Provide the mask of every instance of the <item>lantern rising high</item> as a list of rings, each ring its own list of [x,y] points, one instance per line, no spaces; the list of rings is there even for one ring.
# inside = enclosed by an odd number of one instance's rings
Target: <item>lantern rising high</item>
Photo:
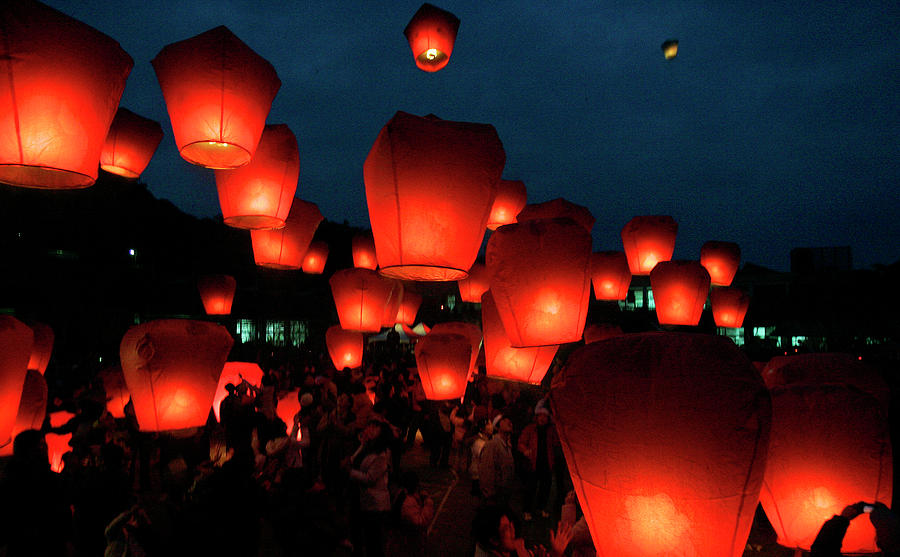
[[[0,315],[0,446],[12,441],[11,436],[20,402],[27,373],[27,365],[31,356],[34,334],[32,329],[20,321],[10,316]]]
[[[281,84],[273,66],[246,45],[226,27],[219,26],[194,37],[165,46],[151,62],[161,87],[171,121],[176,144],[182,157],[190,163],[212,168],[236,168],[249,163],[257,148],[273,100]]]
[[[238,386],[244,381],[257,388],[261,387],[263,372],[259,365],[253,362],[226,362],[218,381],[213,401],[212,408],[217,422],[221,422],[220,415],[220,404],[227,397],[228,393],[226,387],[228,383]]]
[[[670,39],[663,42],[661,46],[664,56],[666,60],[670,60],[674,59],[677,55],[678,47],[678,40],[674,39]]]
[[[472,303],[480,303],[482,295],[489,289],[489,278],[486,266],[480,263],[474,263],[469,272],[468,278],[458,280],[458,285],[461,301]]]
[[[116,41],[89,26],[39,2],[27,1],[0,2],[0,60],[4,60],[4,70],[0,79],[0,169],[0,182],[16,186],[57,189],[83,188],[92,185],[97,178],[101,151],[133,63],[131,58]]]
[[[670,260],[674,251],[675,241],[677,233],[677,224],[671,216],[638,216],[630,220],[622,229],[621,236],[629,267],[633,275],[649,275],[657,263]]]
[[[364,164],[364,176],[369,214],[381,273],[396,279],[446,281],[465,278],[477,255],[485,232],[486,223],[505,161],[505,153],[495,129],[491,125],[445,121],[432,117],[419,117],[399,112],[382,129]]]
[[[526,206],[527,200],[527,192],[524,183],[520,181],[508,180],[501,180],[499,183],[497,193],[493,203],[487,225],[488,230],[494,230],[502,225],[515,223],[517,214]]]
[[[674,333],[648,333],[623,336],[584,346],[572,354],[562,372],[554,378],[550,396],[558,431],[575,490],[596,547],[606,555],[619,557],[694,556],[739,557],[744,551],[763,479],[772,410],[764,386],[752,364],[730,340],[706,335]]]
[[[701,246],[700,263],[706,268],[710,275],[712,285],[723,286],[730,286],[739,267],[741,253],[738,244],[731,242],[709,241]]]
[[[41,374],[45,373],[51,357],[54,344],[55,336],[51,327],[43,323],[35,322],[30,325],[34,333],[34,340],[31,355],[29,359],[28,366],[28,370],[35,370]]]
[[[624,253],[615,251],[594,252],[591,261],[591,272],[594,292],[596,300],[626,300],[632,276]]]
[[[336,271],[329,280],[341,327],[349,331],[372,332],[377,332],[381,329],[384,309],[390,296],[393,285],[389,280],[368,269],[353,268]]]
[[[254,259],[257,265],[282,270],[294,270],[301,269],[304,257],[311,243],[316,230],[323,218],[319,209],[315,204],[295,198],[292,203],[289,215],[283,228],[270,230],[251,230],[251,237]]]
[[[163,132],[159,123],[120,107],[117,112],[105,140],[101,154],[100,166],[104,171],[131,179],[138,178],[148,165],[163,138]]]
[[[491,294],[489,290],[482,295],[482,321],[484,340],[485,366],[487,376],[539,385],[553,361],[558,349],[558,345],[522,348],[513,348],[507,337]]]
[[[423,300],[422,295],[406,290],[397,313],[396,322],[412,327],[415,323],[416,316]]]
[[[725,287],[718,287],[711,290],[710,297],[712,311],[715,323],[719,327],[738,328],[742,326],[744,318],[748,310],[750,299],[748,295],[739,288]]]
[[[460,22],[455,15],[425,2],[418,10],[408,24],[404,31],[415,59],[416,65],[419,69],[428,72],[434,72],[438,71],[446,66],[452,53]]]
[[[375,248],[374,239],[370,233],[359,233],[353,236],[351,248],[354,267],[376,270],[378,266]]]
[[[343,330],[339,325],[335,325],[328,328],[326,332],[326,342],[329,354],[336,369],[341,370],[345,368],[356,368],[362,365],[363,351],[364,344],[363,334],[359,332]]]
[[[445,400],[461,398],[465,393],[472,349],[471,340],[462,334],[450,333],[436,333],[432,331],[416,343],[415,355],[418,372],[426,398],[430,400]]]
[[[198,278],[198,288],[205,312],[209,315],[227,315],[231,313],[232,304],[236,288],[236,281],[233,276],[225,275],[205,275]]]
[[[303,272],[309,274],[322,274],[329,255],[329,247],[326,241],[316,240],[311,243],[303,259],[302,266]]]
[[[658,322],[662,325],[686,325],[695,326],[699,323],[709,291],[710,285],[709,275],[700,263],[695,261],[663,261],[656,265],[650,275],[651,286],[655,301]]]

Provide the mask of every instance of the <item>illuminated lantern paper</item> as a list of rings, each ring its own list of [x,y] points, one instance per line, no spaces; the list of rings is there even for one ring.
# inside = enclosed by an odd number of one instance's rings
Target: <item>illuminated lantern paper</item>
[[[483,293],[482,300],[482,322],[484,338],[484,347],[486,374],[490,377],[519,381],[537,385],[542,381],[558,350],[558,345],[523,348],[515,348],[511,346],[505,332],[490,291]]]
[[[461,398],[465,393],[471,356],[471,341],[464,335],[453,333],[437,333],[433,331],[417,341],[415,348],[415,356],[419,375],[427,400],[444,400]]]
[[[356,368],[362,366],[363,348],[364,344],[363,339],[363,334],[359,332],[349,331],[344,330],[339,325],[335,325],[328,328],[326,332],[326,342],[329,354],[336,369],[341,370],[345,368]]]
[[[570,202],[562,198],[557,198],[546,202],[526,205],[519,213],[517,217],[517,222],[521,222],[533,220],[557,218],[568,218],[581,226],[590,234],[595,222],[595,219],[588,209],[584,207]]]
[[[456,15],[425,2],[418,10],[405,28],[404,33],[408,41],[418,68],[427,72],[437,72],[446,66],[452,53],[460,22]]]
[[[58,434],[54,433],[46,433],[45,438],[48,448],[48,457],[50,465],[52,471],[58,473],[62,472],[64,465],[62,458],[65,454],[71,451],[70,443],[73,433]],[[63,426],[75,417],[75,414],[65,411],[58,411],[49,414],[50,427],[55,428]]]
[[[738,328],[743,325],[743,321],[749,307],[750,297],[739,288],[725,287],[713,288],[710,294],[710,298],[713,316],[716,326],[721,327]]]
[[[496,196],[493,203],[487,225],[488,230],[494,230],[501,225],[517,223],[516,217],[521,210],[526,206],[527,200],[527,195],[526,188],[523,182],[511,180],[501,180],[499,183]]]
[[[206,423],[218,382],[234,340],[224,327],[208,322],[172,319],[163,319],[132,326],[124,335],[120,347],[120,358],[124,376],[130,393],[140,431],[166,431],[201,426]]]
[[[41,430],[46,413],[48,391],[47,382],[41,373],[32,369],[28,369],[13,429],[9,437],[12,441],[19,433],[31,429]],[[13,442],[0,447],[0,456],[9,456],[13,454]]]
[[[695,326],[699,323],[710,288],[710,276],[700,263],[695,261],[663,261],[656,265],[650,275],[651,286],[655,302],[658,321],[661,325],[686,325]]]
[[[606,323],[600,324],[592,324],[587,326],[584,331],[584,338],[585,344],[589,344],[622,335],[623,332],[619,326]]]
[[[576,492],[595,545],[603,554],[618,557],[695,556],[738,557],[744,552],[765,470],[771,410],[763,383],[749,361],[730,340],[707,335],[672,333],[646,333],[623,336],[584,346],[571,354],[563,371],[554,378],[550,397],[557,429]]]
[[[296,198],[292,201],[290,213],[283,228],[271,230],[251,230],[251,237],[254,259],[257,265],[282,270],[296,270],[301,269],[304,257],[308,250],[315,232],[323,217],[319,209],[315,204]]]
[[[392,290],[393,283],[382,277],[376,272],[368,269],[353,268],[339,270],[333,274],[329,281],[338,315],[342,328],[349,331],[370,332],[377,332],[381,329],[384,309]]]
[[[730,286],[738,269],[741,254],[739,245],[731,242],[709,241],[701,246],[700,263],[706,268],[710,275],[712,285],[721,286]]]
[[[366,233],[361,233],[354,236],[352,240],[352,255],[354,267],[376,270],[378,266],[376,255],[374,240],[370,234]]]
[[[115,418],[120,419],[125,417],[125,407],[130,400],[130,396],[121,367],[117,365],[106,369],[99,373],[106,393],[106,410]]]
[[[100,159],[100,168],[107,172],[131,179],[138,178],[148,165],[163,137],[163,133],[160,123],[146,118],[120,107],[116,113],[104,143]]]
[[[27,373],[27,365],[32,352],[34,334],[32,329],[12,316],[0,315],[0,447],[12,441],[11,434],[14,427]]]
[[[603,251],[592,254],[591,266],[592,282],[596,300],[626,300],[631,280],[631,274],[625,253],[616,251]]]
[[[225,275],[205,275],[198,278],[198,288],[205,312],[209,315],[227,315],[231,313],[233,299],[236,288],[236,281],[233,276]]]
[[[226,27],[219,26],[194,37],[165,46],[151,62],[163,93],[176,142],[182,158],[191,163],[211,168],[235,168],[247,164],[253,157],[260,139],[271,104],[281,84],[273,66],[246,45]]]
[[[296,192],[299,175],[299,153],[296,137],[286,124],[266,125],[252,160],[246,165],[236,169],[219,169],[214,172],[220,205],[224,223],[235,228],[250,229],[270,229],[284,227]]]
[[[445,322],[436,324],[432,328],[429,334],[433,333],[444,334],[460,334],[467,338],[470,344],[471,355],[467,373],[467,379],[472,377],[476,369],[478,356],[482,346],[483,336],[481,329],[475,324],[463,322]]]
[[[30,325],[34,333],[34,340],[27,368],[30,370],[35,370],[44,375],[51,356],[55,338],[52,328],[46,324],[35,322]]]
[[[773,420],[768,462],[760,501],[778,537],[778,544],[808,551],[823,523],[848,505],[858,501],[890,503],[892,496],[892,451],[885,404],[889,391],[877,372],[844,354],[816,354],[774,359],[768,366],[779,370],[782,382],[770,390],[773,407]],[[841,550],[842,554],[877,553],[874,528],[866,516],[850,521]],[[867,390],[880,390],[881,400]]]
[[[678,40],[670,39],[663,42],[661,46],[664,56],[666,60],[671,60],[675,58],[677,54],[678,46]]]
[[[458,281],[461,302],[480,303],[482,295],[489,289],[489,276],[485,265],[476,262],[469,270],[469,276]]]
[[[326,241],[316,240],[311,243],[303,259],[302,266],[303,272],[309,274],[322,274],[329,254],[329,247]]]
[[[402,281],[391,279],[384,279],[392,283],[391,291],[383,310],[382,327],[392,327],[396,324],[399,311],[405,294],[405,290]]]
[[[396,322],[408,326],[413,326],[415,323],[416,316],[422,301],[422,296],[416,293],[409,291],[405,291],[404,295],[397,313]]]
[[[505,161],[505,153],[493,125],[445,121],[432,117],[419,117],[399,111],[382,129],[364,164],[364,176],[369,214],[381,273],[392,278],[412,280],[448,281],[464,278],[475,261],[484,236],[486,223]]]
[[[621,236],[629,267],[633,275],[649,275],[657,263],[670,260],[674,251],[678,225],[671,216],[638,216],[630,220],[622,229]]]
[[[279,396],[276,407],[276,414],[286,425],[289,433],[293,423],[294,416],[300,411],[301,407],[299,400],[299,389],[293,389]]]
[[[263,372],[259,365],[253,362],[226,362],[219,378],[212,404],[213,411],[217,422],[220,422],[220,405],[227,395],[226,385],[230,383],[237,386],[244,380],[256,387],[261,387]]]

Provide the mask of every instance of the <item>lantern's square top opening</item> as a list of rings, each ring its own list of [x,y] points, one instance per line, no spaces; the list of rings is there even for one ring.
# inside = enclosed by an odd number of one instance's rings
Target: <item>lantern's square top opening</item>
[[[12,164],[1,164],[0,169],[0,183],[21,187],[44,189],[77,189],[89,187],[94,184],[96,178],[77,172],[56,168],[32,165]]]
[[[237,144],[224,142],[203,140],[187,144],[180,148],[180,153],[183,158],[190,163],[214,169],[231,169],[244,166],[250,162],[252,154],[248,150]]]
[[[426,281],[434,282],[462,280],[468,277],[468,272],[465,270],[447,267],[423,265],[398,265],[394,266],[390,266],[379,269],[379,273],[385,277],[403,280]]]

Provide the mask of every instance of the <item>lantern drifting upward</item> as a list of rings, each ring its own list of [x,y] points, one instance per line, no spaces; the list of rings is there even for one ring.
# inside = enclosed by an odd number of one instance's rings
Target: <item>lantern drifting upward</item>
[[[194,37],[165,46],[151,62],[161,87],[172,125],[175,141],[182,157],[190,163],[212,168],[236,168],[249,163],[256,151],[273,100],[281,84],[273,66],[246,45],[226,27],[219,26]]]
[[[478,357],[483,341],[483,335],[481,329],[475,324],[463,322],[445,322],[436,324],[432,328],[429,334],[435,333],[442,334],[460,334],[467,338],[470,344],[471,354],[466,376],[467,380],[472,377],[476,370]]]
[[[709,241],[701,246],[700,263],[706,268],[710,275],[712,285],[723,286],[730,286],[738,269],[741,253],[738,244],[731,242]]]
[[[738,328],[742,326],[744,318],[748,310],[750,299],[748,295],[739,288],[725,287],[713,288],[710,294],[710,298],[713,316],[716,326],[721,327]]]
[[[446,66],[452,53],[460,22],[456,15],[425,2],[418,10],[408,24],[404,31],[415,59],[418,68],[427,72],[434,72],[438,71]]]
[[[20,321],[10,316],[0,315],[0,446],[12,441],[11,436],[20,402],[27,373],[27,365],[32,352],[34,334],[32,329]]]
[[[228,393],[225,386],[230,383],[237,386],[245,380],[255,387],[261,387],[263,372],[259,365],[253,362],[226,362],[219,378],[212,404],[212,408],[217,422],[220,422],[220,404],[227,397]]]
[[[198,288],[205,312],[209,315],[227,315],[231,313],[232,304],[236,288],[236,281],[233,276],[225,275],[205,275],[198,278]]]
[[[10,435],[10,442],[0,447],[0,457],[13,455],[13,441],[18,434],[26,430],[32,429],[41,430],[46,413],[48,390],[47,382],[41,373],[33,369],[28,369],[13,429]]]
[[[662,325],[686,325],[695,326],[699,323],[710,288],[710,279],[708,273],[698,261],[663,261],[656,265],[650,275],[651,286],[655,301],[658,322]]]
[[[594,252],[591,261],[591,272],[594,292],[596,300],[626,300],[632,276],[624,253],[615,251]]]
[[[540,384],[553,361],[558,349],[558,345],[522,348],[515,348],[510,345],[491,293],[487,290],[482,297],[482,319],[486,373],[488,377],[519,381],[531,384]]]
[[[396,322],[408,326],[413,326],[415,323],[416,316],[423,299],[421,295],[407,290],[404,295],[397,313]]]
[[[381,273],[392,278],[415,280],[444,281],[463,279],[475,260],[482,242],[489,213],[505,161],[505,153],[495,129],[491,125],[445,121],[432,117],[423,118],[399,112],[382,129],[363,165],[368,209]]]
[[[326,342],[329,354],[336,369],[341,370],[345,368],[356,368],[362,366],[363,349],[364,345],[362,332],[348,331],[342,329],[339,325],[335,325],[328,328],[326,332]]]
[[[436,333],[432,331],[418,341],[415,347],[415,355],[418,372],[426,398],[430,400],[445,400],[461,398],[465,393],[471,354],[471,340],[464,335],[455,333]]]
[[[377,332],[381,329],[384,309],[391,294],[393,283],[376,272],[368,269],[351,268],[339,270],[333,274],[329,281],[338,315],[342,328],[349,331],[370,332]]]
[[[326,241],[316,240],[311,243],[303,259],[302,266],[303,272],[309,274],[322,274],[329,254],[329,247]]]
[[[100,166],[104,171],[131,179],[138,178],[148,165],[163,138],[163,131],[159,123],[120,107],[117,112],[105,140],[101,154]]]
[[[40,374],[44,374],[51,358],[55,337],[54,333],[51,327],[43,323],[35,322],[30,325],[34,333],[34,340],[31,354],[28,364],[28,370],[37,370]]]
[[[765,470],[771,411],[764,385],[750,362],[730,340],[706,335],[671,333],[647,333],[619,337],[584,346],[571,354],[563,371],[554,378],[550,396],[559,435],[575,489],[595,545],[607,555],[622,557],[655,557],[660,555],[738,557],[744,552]]]
[[[100,376],[106,393],[106,410],[115,418],[125,418],[125,406],[129,403],[130,397],[121,366],[117,365],[106,369],[100,372]]]
[[[469,270],[469,274],[467,278],[458,281],[461,302],[480,303],[483,295],[489,288],[489,278],[486,266],[480,263],[475,263]]]
[[[0,79],[0,170],[0,182],[17,186],[56,189],[82,188],[92,185],[97,179],[101,151],[133,63],[131,58],[116,41],[91,27],[39,2],[10,1],[0,4],[0,60],[4,60],[4,70]]]
[[[631,219],[622,229],[621,236],[629,267],[633,275],[649,275],[657,263],[670,260],[674,251],[675,241],[677,233],[677,223],[671,216],[638,216]]]
[[[270,230],[251,230],[251,237],[254,259],[257,265],[282,270],[296,270],[302,268],[302,264],[316,230],[323,218],[319,209],[315,204],[295,198],[292,203],[289,215],[283,228]]]
[[[661,46],[664,56],[666,60],[671,60],[675,58],[677,54],[678,48],[678,40],[670,39],[663,42]]]
[[[376,270],[378,266],[375,248],[374,240],[371,234],[365,233],[355,234],[352,240],[352,256],[354,267],[367,269]]]
[[[527,192],[524,183],[520,181],[508,180],[501,180],[499,183],[497,193],[493,203],[487,225],[488,230],[494,230],[501,225],[517,223],[516,217],[521,210],[526,206],[527,200]]]

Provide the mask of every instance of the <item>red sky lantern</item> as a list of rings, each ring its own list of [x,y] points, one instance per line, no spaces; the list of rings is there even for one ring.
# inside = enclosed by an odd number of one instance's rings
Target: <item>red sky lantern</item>
[[[718,287],[711,290],[710,297],[712,311],[716,326],[721,327],[737,328],[742,327],[744,318],[748,310],[750,300],[749,295],[738,288],[726,287]]]
[[[301,408],[298,395],[300,390],[294,389],[279,395],[276,407],[276,415],[287,425],[287,433],[290,433],[293,422],[293,418]]]
[[[20,433],[29,429],[41,430],[46,413],[48,391],[47,382],[38,370],[28,369],[13,429],[9,437],[12,441]],[[13,442],[0,447],[0,456],[9,456],[13,454]]]
[[[363,334],[359,332],[343,330],[339,325],[335,325],[328,328],[326,332],[326,342],[329,354],[336,369],[341,370],[345,368],[356,368],[362,366],[363,351],[364,343]]]
[[[124,335],[120,347],[120,360],[139,426],[141,431],[165,431],[201,426],[205,424],[215,395],[217,384],[233,342],[232,337],[224,327],[207,322],[173,319],[152,321],[131,327]]]
[[[452,53],[460,22],[456,15],[425,2],[418,10],[405,28],[404,33],[408,41],[418,68],[427,72],[437,72],[446,66]]]
[[[584,346],[570,356],[563,371],[554,378],[550,397],[559,436],[577,495],[595,545],[607,555],[622,557],[644,557],[664,555],[738,557],[744,552],[765,470],[771,411],[762,381],[748,360],[730,340],[707,335],[672,333],[643,333],[614,338]]]
[[[695,326],[699,323],[710,288],[710,280],[708,272],[697,261],[663,261],[656,265],[650,275],[651,286],[655,302],[658,321],[661,325],[686,325]]]
[[[32,329],[12,316],[0,315],[0,447],[12,441],[11,437],[27,373],[27,365],[31,356],[34,334]]]
[[[484,338],[486,376],[535,384],[540,384],[553,361],[558,349],[558,345],[523,348],[515,348],[510,345],[491,293],[487,290],[482,297],[482,322]]]
[[[585,327],[584,334],[584,340],[585,344],[589,344],[622,335],[623,333],[622,329],[617,325],[606,323],[602,323],[598,324],[592,324]]]
[[[31,327],[34,333],[34,340],[27,368],[30,370],[35,370],[44,375],[52,354],[55,337],[54,333],[51,327],[45,324],[37,322],[32,322]]]
[[[368,269],[352,268],[339,270],[333,274],[329,281],[331,288],[341,327],[349,331],[370,332],[379,332],[382,325],[384,308],[391,294],[393,283],[381,276],[376,272]]]
[[[517,222],[516,217],[521,210],[526,206],[527,200],[527,193],[525,185],[522,181],[508,180],[501,180],[499,183],[496,196],[493,203],[487,225],[488,230],[495,230],[500,226]]]
[[[476,369],[477,361],[482,344],[483,338],[482,330],[475,324],[463,322],[445,322],[436,324],[433,326],[429,334],[433,333],[446,334],[461,334],[469,340],[471,351],[471,355],[467,373],[467,380],[472,377]]]
[[[409,326],[413,326],[415,323],[416,316],[423,299],[421,295],[407,290],[404,295],[397,313],[396,322]]]
[[[469,270],[469,274],[467,278],[458,280],[458,285],[461,301],[472,303],[480,303],[482,295],[490,288],[489,277],[486,266],[480,263],[475,263]]]
[[[246,45],[226,27],[219,26],[194,37],[165,46],[151,62],[163,93],[170,118],[176,143],[182,157],[190,163],[212,168],[236,168],[249,163],[256,150],[273,100],[281,84],[273,66]]]
[[[823,523],[849,504],[859,501],[890,503],[892,496],[892,454],[885,402],[889,395],[889,389],[877,372],[844,354],[817,354],[778,358],[768,365],[776,365],[783,382],[770,390],[773,407],[772,431],[764,483],[760,501],[778,536],[778,544],[807,551]],[[866,516],[852,521],[843,541],[842,554],[877,553],[874,528]],[[881,400],[870,392],[873,388],[880,391]]]
[[[308,250],[315,232],[323,217],[319,209],[315,204],[295,198],[292,203],[289,215],[283,228],[270,230],[251,230],[251,238],[255,264],[265,267],[284,270],[301,270],[304,257]]]
[[[596,220],[587,208],[570,202],[562,198],[557,198],[552,200],[540,203],[526,205],[519,213],[517,217],[517,222],[522,222],[532,220],[560,218],[568,218],[580,225],[590,234]]]
[[[583,218],[581,224],[570,218],[542,218],[530,220],[522,218],[528,211],[527,207],[518,215],[518,223],[498,228],[491,236],[487,246],[486,259],[492,294],[511,345],[517,347],[556,345],[581,340],[590,298],[590,282],[591,238]]]
[[[364,176],[369,214],[381,273],[396,279],[445,281],[463,279],[475,260],[482,242],[488,217],[505,161],[505,152],[495,129],[491,125],[448,121],[398,112],[382,129],[364,164]]]
[[[259,365],[253,362],[226,362],[219,378],[212,404],[213,411],[217,422],[220,422],[220,404],[224,400],[228,393],[225,387],[229,383],[238,386],[244,380],[256,387],[261,387],[263,372]]]
[[[130,400],[130,396],[121,367],[117,365],[101,371],[99,374],[103,384],[107,399],[106,406],[107,411],[115,418],[125,418],[125,407]]]
[[[225,275],[205,275],[198,278],[198,288],[205,312],[209,315],[229,315],[231,312],[233,300],[236,288],[236,281],[233,276]]]
[[[329,254],[329,247],[326,241],[316,240],[311,243],[303,259],[302,266],[303,272],[309,274],[322,274]]]
[[[163,132],[160,123],[136,114],[124,108],[120,107],[116,113],[102,148],[100,160],[100,166],[104,171],[131,179],[138,178],[148,165],[163,138]]]
[[[740,248],[737,243],[716,241],[708,241],[701,246],[700,263],[706,268],[710,275],[712,285],[723,286],[730,286],[738,269],[741,255]]]
[[[670,260],[673,254],[678,225],[671,216],[638,216],[631,219],[622,229],[621,236],[629,267],[633,275],[649,275],[657,263]]]
[[[84,188],[96,182],[101,150],[134,61],[116,41],[93,28],[39,2],[12,1],[0,3],[0,21],[4,21],[0,36],[0,60],[6,61],[0,84],[0,182],[17,186],[56,189]]]
[[[465,393],[471,356],[471,340],[462,334],[452,333],[435,333],[433,330],[417,342],[415,348],[415,355],[418,371],[426,398],[430,400],[445,400],[461,398]]]
[[[382,321],[382,327],[393,327],[397,321],[397,316],[405,294],[405,290],[402,281],[391,279],[387,279],[391,284],[391,292],[384,307]]]
[[[591,270],[594,292],[596,300],[626,300],[631,280],[631,274],[625,253],[616,251],[604,251],[593,253],[591,261]]]
[[[226,225],[244,229],[270,229],[284,227],[296,192],[299,175],[299,153],[296,137],[286,124],[266,125],[250,163],[236,169],[219,169],[214,172],[223,219]]]
[[[352,255],[354,267],[375,270],[377,269],[378,265],[375,248],[374,239],[370,233],[357,233],[352,240]]]

